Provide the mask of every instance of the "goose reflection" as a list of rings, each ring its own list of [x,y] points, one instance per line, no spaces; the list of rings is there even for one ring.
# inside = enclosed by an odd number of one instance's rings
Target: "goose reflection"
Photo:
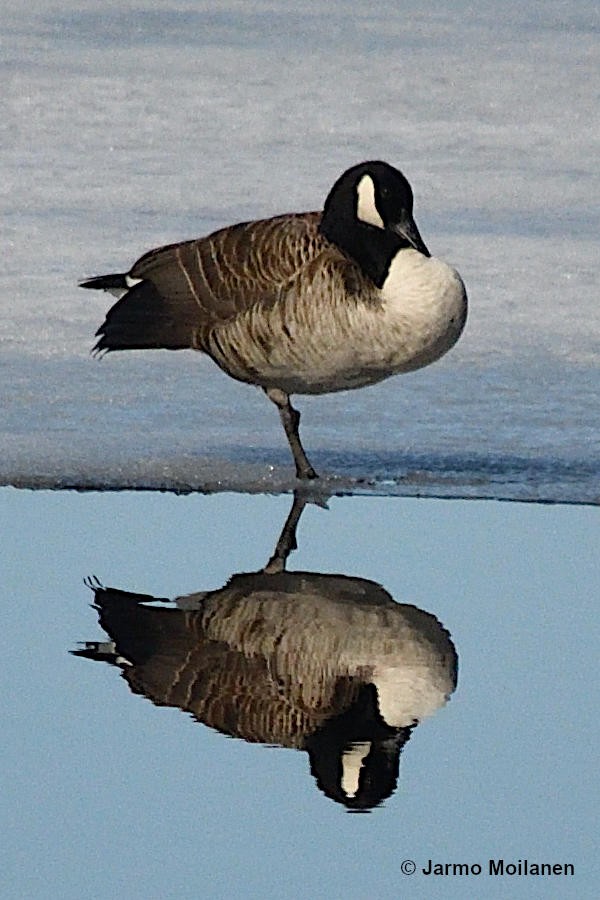
[[[444,705],[457,684],[457,656],[449,634],[434,616],[411,605],[396,603],[381,586],[369,580],[349,576],[285,571],[287,558],[296,545],[296,528],[306,501],[297,495],[274,552],[263,571],[234,575],[222,589],[178,597],[176,608],[150,605],[164,599],[102,586],[97,580],[87,580],[93,590],[100,623],[110,640],[106,642],[87,642],[73,654],[117,665],[132,691],[148,698],[156,705],[178,707],[219,732],[245,740],[307,751],[311,770],[321,791],[350,810],[368,810],[382,803],[396,789],[401,751],[418,723]]]

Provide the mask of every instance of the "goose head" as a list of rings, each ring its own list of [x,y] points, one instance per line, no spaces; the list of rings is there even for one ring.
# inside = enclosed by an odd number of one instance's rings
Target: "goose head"
[[[322,234],[356,262],[379,288],[383,285],[393,259],[400,250],[411,248],[429,258],[430,253],[421,236],[413,217],[413,194],[409,182],[401,172],[388,164],[380,161],[368,161],[357,165],[344,172],[333,186],[325,202],[320,228]]]

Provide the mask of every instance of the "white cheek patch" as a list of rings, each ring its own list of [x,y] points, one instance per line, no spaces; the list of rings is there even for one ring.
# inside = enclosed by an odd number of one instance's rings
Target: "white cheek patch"
[[[354,743],[343,751],[342,760],[342,770],[341,787],[346,796],[350,798],[355,797],[359,788],[360,773],[364,762],[370,751],[371,747],[371,742]]]
[[[125,279],[126,285],[129,289],[140,283],[144,279],[136,278],[126,274]]]
[[[375,188],[373,180],[369,175],[364,175],[361,179],[356,188],[358,197],[357,210],[357,218],[362,221],[382,229],[385,228],[384,223],[377,209],[375,199]]]

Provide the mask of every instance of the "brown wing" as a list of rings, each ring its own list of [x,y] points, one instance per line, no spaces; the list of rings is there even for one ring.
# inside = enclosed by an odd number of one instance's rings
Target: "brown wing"
[[[198,309],[199,324],[206,325],[226,321],[257,304],[264,307],[272,306],[301,270],[319,254],[326,242],[318,232],[320,213],[287,215],[231,226],[203,238],[163,247],[149,252],[137,261],[130,272],[131,276],[150,281],[160,295],[171,304],[194,302]]]
[[[271,308],[301,274],[329,244],[318,232],[321,213],[287,215],[232,226],[200,239],[164,246],[146,253],[134,265],[128,275],[141,279],[108,312],[96,335],[100,337],[94,348],[97,352],[130,349],[164,348],[169,349],[202,348],[202,336],[213,327],[231,320],[254,307]],[[92,280],[86,287],[105,287],[112,280],[110,276]],[[116,276],[123,282],[125,276]]]

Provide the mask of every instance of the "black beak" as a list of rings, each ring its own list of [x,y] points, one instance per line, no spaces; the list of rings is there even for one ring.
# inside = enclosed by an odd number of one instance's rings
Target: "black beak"
[[[421,237],[418,229],[412,217],[407,213],[405,218],[399,222],[391,226],[391,230],[406,241],[410,246],[427,257],[432,256],[424,243]]]

